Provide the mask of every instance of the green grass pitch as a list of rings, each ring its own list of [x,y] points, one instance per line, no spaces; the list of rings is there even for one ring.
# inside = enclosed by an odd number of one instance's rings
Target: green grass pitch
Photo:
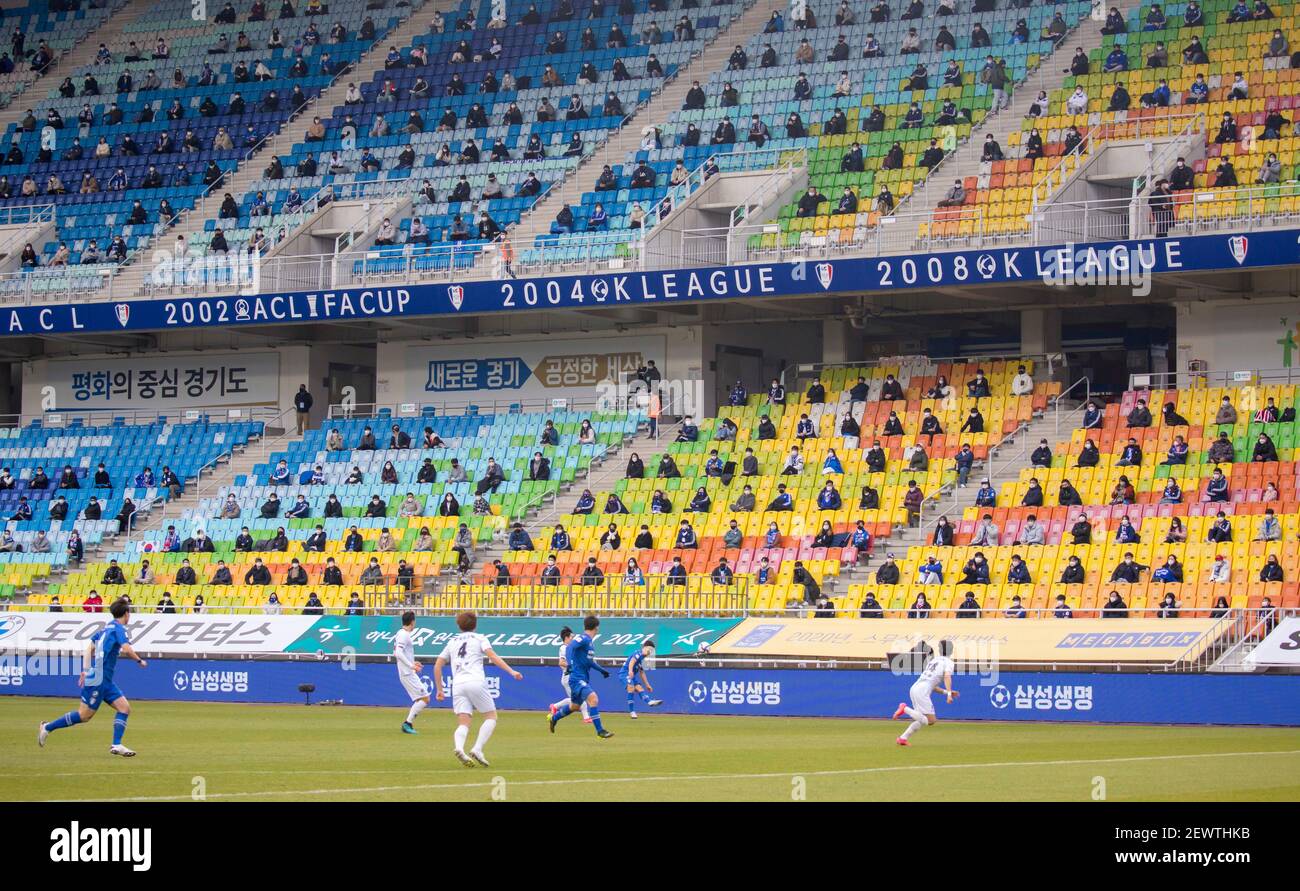
[[[1270,728],[1116,726],[1022,723],[942,722],[917,734],[910,749],[894,745],[902,721],[643,715],[635,722],[616,709],[605,713],[614,739],[600,740],[574,716],[549,733],[541,713],[504,712],[486,752],[493,766],[465,769],[451,755],[452,716],[443,705],[423,712],[415,737],[398,732],[405,711],[379,708],[136,702],[125,742],[140,754],[129,760],[108,755],[113,713],[107,707],[91,724],[56,732],[43,750],[36,745],[37,724],[66,712],[75,700],[6,696],[0,709],[0,746],[7,762],[0,776],[0,800],[101,799],[187,800],[202,792],[208,800],[703,800],[1037,800],[1090,800],[1103,789],[1106,800],[1300,800],[1300,730]]]

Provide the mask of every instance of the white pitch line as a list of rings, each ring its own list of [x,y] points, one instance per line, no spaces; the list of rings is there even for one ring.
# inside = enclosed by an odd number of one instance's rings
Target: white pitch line
[[[670,782],[706,780],[744,780],[785,778],[794,776],[809,777],[843,776],[933,770],[953,770],[1069,766],[1089,764],[1118,764],[1218,758],[1245,758],[1279,755],[1300,755],[1300,750],[1277,750],[1271,751],[1236,752],[1109,758],[910,765],[815,771],[789,771],[758,773],[698,774],[508,781],[506,786],[540,786],[611,783]],[[208,793],[206,799],[230,799],[275,796],[352,794],[492,788],[493,782],[456,783],[294,790],[266,790],[251,792]],[[165,796],[141,796],[113,798],[57,800],[83,802],[135,802],[185,800],[192,798],[191,794]]]

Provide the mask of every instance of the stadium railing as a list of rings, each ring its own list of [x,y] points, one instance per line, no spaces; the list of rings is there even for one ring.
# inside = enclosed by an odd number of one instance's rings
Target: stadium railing
[[[1190,389],[1217,387],[1234,387],[1242,389],[1272,384],[1291,384],[1300,383],[1300,366],[1276,369],[1234,369],[1141,373],[1130,374],[1128,390],[1161,389]]]
[[[261,422],[272,427],[275,421],[283,418],[284,414],[278,407],[253,405],[237,407],[220,406],[214,407],[201,406],[182,409],[98,409],[82,408],[11,414],[0,414],[0,427],[14,427],[38,423],[45,427],[88,427],[150,424],[161,421],[165,423],[188,423],[205,419]]]
[[[1026,231],[999,231],[988,225],[979,205],[954,207],[932,212],[901,211],[885,215],[860,238],[816,236],[785,244],[776,223],[721,229],[682,230],[678,245],[692,244],[692,251],[660,252],[648,263],[640,237],[624,232],[585,234],[527,247],[515,245],[511,273],[538,276],[671,268],[700,264],[713,265],[832,258],[874,257],[1004,247],[1042,247],[1068,243],[1156,239],[1163,224],[1153,216],[1147,196],[1049,203],[1031,212]],[[1,305],[40,305],[70,300],[107,301],[160,293],[226,295],[377,286],[405,283],[499,279],[504,271],[499,253],[489,262],[476,262],[485,245],[467,246],[452,244],[371,248],[360,252],[247,258],[254,280],[232,271],[226,258],[213,258],[213,271],[161,283],[147,275],[142,289],[138,276],[128,281],[119,267],[99,266],[81,277],[68,272],[41,283],[45,270],[0,273]],[[1170,235],[1252,232],[1300,223],[1300,181],[1225,189],[1196,189],[1175,193]]]

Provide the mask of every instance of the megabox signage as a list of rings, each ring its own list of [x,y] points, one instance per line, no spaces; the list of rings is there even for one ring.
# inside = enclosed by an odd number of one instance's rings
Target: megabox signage
[[[324,291],[80,303],[13,308],[0,313],[0,336],[160,330],[232,325],[329,321],[622,306],[641,306],[722,299],[778,297],[828,293],[855,293],[1060,280],[1139,266],[1145,274],[1211,271],[1289,265],[1300,259],[1300,229],[1284,229],[1241,235],[1212,235],[1029,248],[1007,248],[805,262],[792,262],[542,278],[496,280]]]

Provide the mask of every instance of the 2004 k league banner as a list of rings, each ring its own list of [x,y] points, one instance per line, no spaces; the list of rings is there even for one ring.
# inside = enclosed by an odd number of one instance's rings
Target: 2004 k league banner
[[[133,612],[128,628],[133,647],[142,652],[175,655],[199,654],[221,656],[297,653],[321,654],[390,655],[400,620],[397,616],[342,616],[177,614],[161,615]],[[660,656],[696,653],[702,644],[712,644],[741,620],[639,617],[603,619],[598,644],[607,656],[624,656],[648,640],[655,640]],[[105,613],[13,613],[0,613],[0,653],[79,652],[110,617]],[[565,626],[581,630],[581,617],[482,617],[479,629],[503,657],[555,657],[560,643],[559,631]],[[435,657],[459,630],[452,615],[418,618],[414,635],[417,655]]]
[[[826,293],[854,293],[1046,281],[1058,283],[1103,275],[1108,270],[1141,269],[1144,275],[1282,266],[1300,262],[1300,229],[1285,229],[1238,235],[1223,234],[1174,238],[860,258],[557,277],[495,280],[354,290],[63,304],[0,310],[0,336],[158,330],[251,324],[306,322],[622,306],[644,306],[721,299],[780,297]]]

